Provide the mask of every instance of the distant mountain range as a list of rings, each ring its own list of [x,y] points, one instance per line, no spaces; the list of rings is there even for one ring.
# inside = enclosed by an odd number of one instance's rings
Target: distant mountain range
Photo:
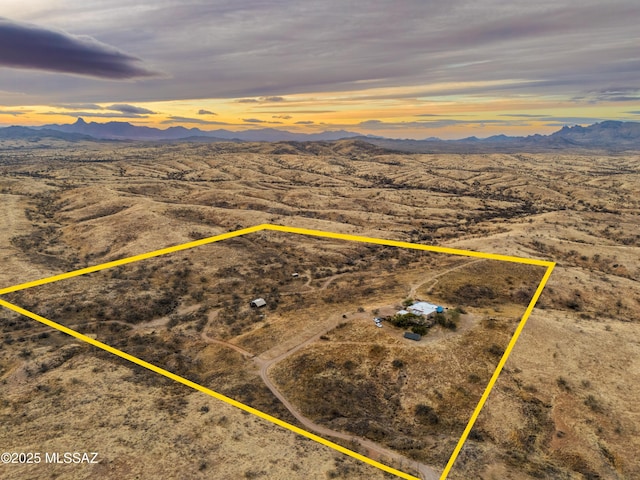
[[[12,127],[0,128],[0,140],[17,140],[21,139],[32,140],[37,140],[41,138],[54,138],[69,141],[91,140],[95,141],[96,139],[90,136],[76,133],[68,133],[51,129],[43,128],[34,129],[36,128],[17,126],[10,126]]]
[[[585,127],[579,126],[565,127],[550,135],[534,135],[523,137],[514,137],[498,135],[482,139],[471,137],[458,140],[442,140],[433,137],[423,140],[392,139],[361,134],[342,130],[308,134],[296,133],[270,128],[234,132],[223,129],[207,131],[198,128],[172,127],[165,129],[133,125],[127,122],[87,123],[80,117],[74,124],[53,124],[40,127],[28,127],[14,126],[0,129],[0,139],[26,139],[34,141],[41,138],[55,138],[68,141],[93,140],[170,141],[206,141],[282,142],[331,141],[348,138],[365,141],[384,148],[408,152],[488,152],[546,151],[564,149],[594,149],[611,151],[640,150],[640,122],[605,121]]]
[[[640,123],[636,122],[605,121],[585,127],[579,126],[570,127],[566,126],[549,135],[541,135],[537,134],[525,137],[498,135],[482,139],[471,137],[458,140],[443,140],[431,138],[424,140],[367,139],[368,142],[384,148],[408,152],[459,153],[520,152],[553,151],[564,149],[580,149],[613,151],[640,150]]]
[[[316,134],[301,134],[270,128],[259,129],[236,132],[223,129],[207,131],[196,128],[186,128],[181,126],[171,127],[164,129],[142,126],[136,126],[126,122],[119,122],[115,121],[104,123],[91,122],[87,123],[81,117],[75,123],[59,125],[53,124],[35,128],[48,129],[68,133],[88,135],[96,139],[119,140],[163,140],[206,139],[213,141],[225,140],[258,142],[289,141],[328,141],[358,136],[362,134],[342,130],[336,131],[329,131]]]

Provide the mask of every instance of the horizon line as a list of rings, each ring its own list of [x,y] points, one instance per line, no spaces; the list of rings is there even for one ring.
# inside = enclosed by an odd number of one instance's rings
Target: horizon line
[[[474,139],[482,140],[502,136],[514,139],[531,137],[536,135],[547,137],[553,134],[535,133],[524,136],[512,136],[499,133],[484,137],[470,136],[448,139],[432,136],[423,138],[393,137],[378,135],[346,130],[342,128],[324,130],[317,132],[296,132],[282,128],[272,127],[251,128],[251,125],[245,125],[246,129],[234,130],[222,127],[211,130],[206,130],[197,126],[188,127],[183,124],[173,125],[165,128],[161,128],[156,126],[138,125],[125,120],[111,120],[104,122],[91,121],[87,122],[83,117],[79,116],[75,122],[60,124],[51,124],[33,125],[15,124],[0,126],[0,129],[15,127],[28,128],[38,130],[48,127],[63,126],[72,126],[81,121],[86,124],[106,125],[112,123],[125,124],[138,128],[147,128],[165,132],[173,128],[182,128],[189,131],[194,130],[205,133],[212,133],[218,131],[224,131],[232,133],[258,132],[267,130],[308,137],[331,133],[344,132],[352,135],[333,140],[337,140],[361,137],[390,140],[423,141],[440,141],[447,142]],[[568,127],[591,126],[609,122],[635,124],[640,123],[635,121],[606,119],[592,123],[581,123],[559,122],[564,123],[556,132]],[[127,138],[108,138],[92,137],[98,140],[124,140]],[[285,140],[259,140],[268,142]],[[80,133],[78,132],[64,132],[60,133]],[[142,140],[133,138],[128,140]],[[179,140],[179,137],[171,140]]]

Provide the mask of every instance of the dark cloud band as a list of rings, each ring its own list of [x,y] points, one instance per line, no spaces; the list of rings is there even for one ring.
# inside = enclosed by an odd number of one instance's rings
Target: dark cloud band
[[[141,66],[141,60],[88,36],[75,36],[59,30],[48,29],[30,24],[14,22],[5,18],[0,18],[0,65],[17,68],[34,69],[83,75],[109,79],[128,79],[153,76],[157,74]]]

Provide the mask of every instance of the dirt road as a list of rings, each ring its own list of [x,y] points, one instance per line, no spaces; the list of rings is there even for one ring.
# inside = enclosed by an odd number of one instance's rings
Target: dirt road
[[[430,277],[419,283],[412,285],[408,294],[408,298],[414,298],[417,292],[417,290],[427,283],[434,282],[429,286],[428,291],[431,291],[438,282],[439,278],[453,271],[464,268],[473,264],[485,261],[487,259],[479,259],[467,262],[448,269],[436,275]]]
[[[209,314],[207,323],[203,329],[201,334],[201,338],[206,342],[218,344],[232,349],[243,355],[245,357],[252,358],[256,355],[238,346],[228,342],[211,337],[206,333],[207,327],[210,322],[214,321],[217,317],[220,310],[212,310]]]
[[[265,360],[259,356],[254,358],[255,363],[260,367],[260,375],[265,384],[297,420],[309,430],[321,436],[337,438],[356,443],[366,451],[366,456],[385,464],[394,463],[402,472],[406,469],[419,472],[420,477],[426,480],[436,480],[440,477],[434,468],[410,459],[396,452],[365,438],[330,429],[314,422],[300,412],[279,390],[269,377],[269,370],[273,365],[296,352],[305,346],[319,339],[320,335],[329,331],[335,327],[331,326],[322,333],[319,333],[315,336],[298,345],[292,349],[270,360]]]

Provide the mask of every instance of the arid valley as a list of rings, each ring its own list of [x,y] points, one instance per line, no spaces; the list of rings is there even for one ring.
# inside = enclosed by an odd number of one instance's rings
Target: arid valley
[[[0,143],[0,289],[261,224],[277,225],[557,262],[555,268],[447,478],[456,479],[640,479],[640,328],[640,153],[570,150],[529,153],[401,153],[355,139],[326,142],[185,142],[67,141],[44,137],[38,141],[8,140]],[[3,299],[410,475],[435,478],[442,472],[545,272],[539,266],[265,230],[190,249],[2,295]],[[396,478],[377,468],[140,367],[3,307],[0,311],[0,443],[5,451],[99,451],[98,465],[0,465],[0,478],[105,478],[349,478]],[[395,312],[418,298],[446,306],[448,312],[415,343],[391,322]],[[266,306],[252,309],[251,300],[265,298]],[[371,318],[386,317],[378,329]]]

